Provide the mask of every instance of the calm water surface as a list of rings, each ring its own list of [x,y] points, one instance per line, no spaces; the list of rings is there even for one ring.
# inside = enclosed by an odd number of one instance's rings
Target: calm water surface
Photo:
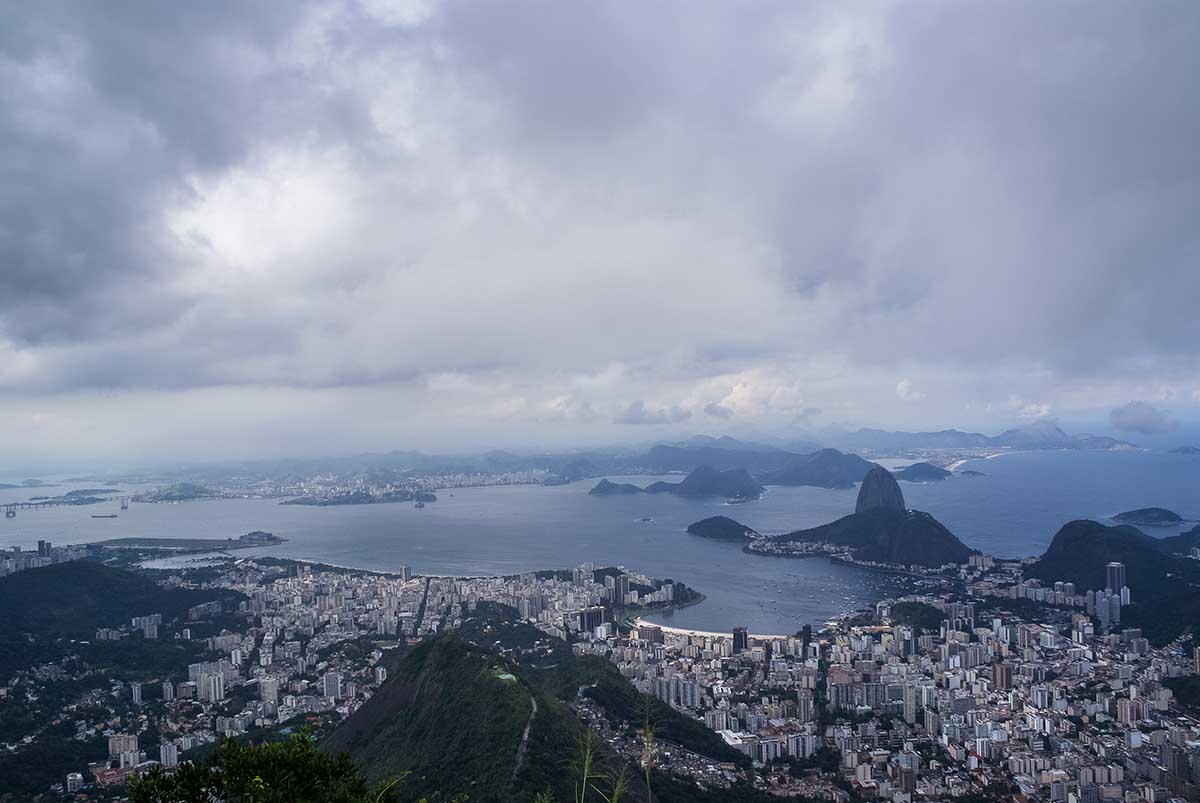
[[[803,488],[773,488],[759,501],[732,506],[714,501],[685,500],[665,495],[597,498],[586,495],[594,480],[558,487],[490,487],[445,491],[422,511],[407,504],[325,507],[282,506],[273,500],[225,500],[156,505],[136,504],[115,519],[90,519],[91,514],[110,512],[107,505],[20,512],[16,518],[0,520],[0,545],[33,547],[39,538],[66,544],[129,536],[229,538],[259,528],[289,539],[287,544],[237,554],[270,554],[384,571],[411,564],[417,572],[460,575],[491,575],[575,565],[589,559],[600,565],[621,564],[649,574],[682,581],[706,594],[706,602],[659,618],[680,627],[726,631],[741,623],[760,633],[787,633],[892,593],[893,581],[886,576],[834,565],[823,559],[790,560],[744,555],[739,546],[694,538],[683,531],[689,523],[710,515],[727,514],[763,532],[776,533],[829,521],[853,510],[856,492]],[[1188,518],[1200,518],[1200,458],[1176,455],[1104,453],[1029,453],[973,462],[965,466],[988,474],[927,485],[901,484],[910,507],[930,511],[970,546],[1004,557],[1038,554],[1061,525],[1074,518],[1104,518],[1125,509],[1155,505],[1171,508]],[[59,494],[75,485],[49,490],[0,490],[0,502],[20,500],[36,494]],[[1159,536],[1179,531],[1153,530]]]

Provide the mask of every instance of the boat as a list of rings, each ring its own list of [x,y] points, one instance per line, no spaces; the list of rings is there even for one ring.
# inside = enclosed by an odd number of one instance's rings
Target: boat
[[[99,519],[117,518],[119,514],[112,513],[114,514],[93,514],[90,518]]]
[[[418,501],[414,504],[414,508],[418,509],[422,509],[425,507],[425,503],[422,501]]]

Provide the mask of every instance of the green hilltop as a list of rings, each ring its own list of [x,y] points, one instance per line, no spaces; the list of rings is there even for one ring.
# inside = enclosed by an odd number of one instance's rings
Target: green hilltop
[[[43,661],[56,660],[68,652],[84,650],[106,660],[113,645],[99,642],[82,647],[72,642],[93,640],[98,629],[128,625],[133,617],[160,613],[165,623],[184,618],[189,607],[219,599],[233,605],[243,597],[237,593],[221,590],[170,589],[160,587],[145,575],[84,560],[77,560],[21,571],[0,580],[0,660],[0,675]],[[172,653],[179,652],[185,667],[187,657],[178,645],[162,640],[138,644],[139,654],[132,648],[121,650],[131,655],[165,655],[170,661]]]
[[[1197,532],[1161,539],[1154,538],[1129,525],[1107,526],[1091,520],[1077,520],[1064,525],[1056,534],[1046,552],[1026,571],[1026,575],[1048,582],[1061,581],[1074,583],[1079,592],[1104,588],[1106,564],[1113,561],[1125,564],[1127,584],[1131,590],[1132,604],[1122,609],[1122,626],[1142,628],[1147,638],[1157,645],[1165,644],[1182,633],[1200,631],[1200,595],[1195,592],[1200,583],[1200,564],[1174,554],[1195,544]]]
[[[410,648],[381,689],[322,742],[322,749],[331,754],[346,752],[371,783],[400,776],[399,800],[452,800],[465,794],[474,803],[528,803],[537,799],[565,802],[575,798],[581,743],[588,730],[570,704],[585,699],[598,706],[612,731],[631,734],[651,722],[656,739],[744,768],[749,760],[700,723],[635,689],[609,661],[597,656],[575,655],[569,645],[516,618],[516,612],[504,606],[482,603],[459,627]],[[744,784],[723,790],[706,791],[654,771],[652,778],[653,800],[662,803],[766,803],[777,799]],[[598,803],[612,776],[624,770],[631,785],[622,800],[646,801],[642,766],[618,755],[602,740],[595,740],[596,790],[585,799]]]
[[[137,496],[136,500],[142,502],[164,502],[187,501],[214,497],[219,494],[209,488],[195,483],[181,482],[158,488],[152,491]]]

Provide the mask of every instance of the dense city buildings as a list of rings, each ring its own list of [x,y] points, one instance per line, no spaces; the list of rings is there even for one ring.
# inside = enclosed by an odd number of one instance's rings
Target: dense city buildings
[[[483,602],[501,605],[551,639],[569,640],[577,654],[604,656],[638,690],[704,725],[756,766],[752,782],[772,792],[843,801],[848,795],[906,803],[1005,790],[1032,798],[1063,802],[1195,799],[1200,777],[1200,721],[1178,704],[1171,684],[1200,672],[1200,649],[1184,638],[1156,648],[1136,629],[1119,625],[1119,609],[1131,599],[1120,564],[1108,564],[1100,592],[1023,578],[1021,561],[979,560],[912,583],[914,591],[830,622],[816,635],[806,626],[792,635],[761,636],[738,626],[729,634],[682,631],[630,617],[630,612],[676,604],[677,587],[627,569],[584,564],[570,571],[483,578],[414,577],[409,570],[391,575],[246,559],[231,562],[202,584],[245,596],[234,612],[208,602],[190,609],[187,623],[166,623],[153,611],[96,637],[132,646],[136,640],[179,639],[223,625],[196,644],[205,658],[191,663],[184,674],[130,682],[121,698],[133,706],[106,726],[78,719],[78,738],[106,738],[108,759],[65,774],[61,788],[116,789],[130,774],[187,761],[189,752],[221,738],[268,732],[297,722],[336,723],[361,706],[387,680],[386,651],[458,626]],[[734,783],[736,771],[718,761],[677,749],[657,762],[701,785],[718,788]],[[579,702],[578,715],[601,729],[616,750],[635,756],[647,748],[638,738],[602,727],[590,703]],[[9,695],[29,679],[16,677],[0,690]],[[78,705],[71,703],[59,714],[70,721]],[[178,576],[163,582],[178,586],[195,584]]]

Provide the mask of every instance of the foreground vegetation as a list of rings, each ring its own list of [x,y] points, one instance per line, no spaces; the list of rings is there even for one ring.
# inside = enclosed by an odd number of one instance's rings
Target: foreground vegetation
[[[129,785],[130,803],[210,803],[215,800],[239,801],[243,803],[384,803],[395,800],[396,779],[371,786],[355,768],[348,755],[330,756],[317,750],[307,733],[294,734],[290,741],[247,746],[228,739],[206,760],[181,764],[171,776],[157,767],[143,778],[132,780]]]

